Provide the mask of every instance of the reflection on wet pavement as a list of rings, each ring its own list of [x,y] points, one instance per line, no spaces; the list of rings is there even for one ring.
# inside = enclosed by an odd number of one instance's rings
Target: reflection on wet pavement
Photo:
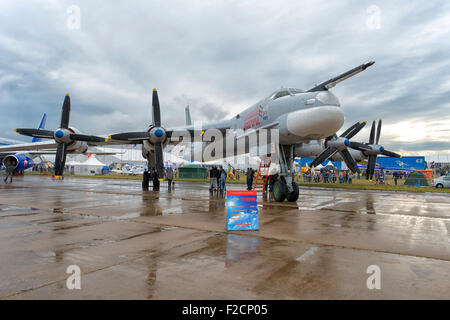
[[[14,185],[0,185],[0,298],[21,299],[96,299],[100,298],[149,299],[306,299],[450,298],[450,283],[447,276],[450,271],[450,198],[444,194],[335,190],[301,188],[299,201],[295,203],[277,203],[270,199],[259,199],[260,231],[226,233],[226,195],[209,193],[207,184],[177,182],[176,189],[169,193],[164,182],[160,192],[142,191],[139,181],[68,178],[62,182],[53,182],[48,177],[26,176],[15,180]],[[82,269],[82,290],[69,290],[65,288],[66,268],[73,263]],[[366,289],[367,267],[373,264],[379,265],[382,271],[382,290]],[[238,185],[229,185],[227,189],[243,189]]]

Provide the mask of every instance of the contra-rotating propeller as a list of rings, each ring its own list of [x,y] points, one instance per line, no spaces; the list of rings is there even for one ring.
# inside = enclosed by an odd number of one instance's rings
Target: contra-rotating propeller
[[[167,133],[165,129],[161,126],[161,116],[159,100],[157,90],[154,88],[152,98],[152,111],[153,119],[152,124],[148,131],[140,132],[130,132],[115,134],[110,136],[109,139],[127,141],[142,141],[147,140],[154,147],[155,163],[155,168],[159,179],[164,177],[163,149],[163,145],[167,137]]]
[[[68,145],[75,141],[96,142],[103,142],[105,138],[89,135],[75,133],[69,128],[70,116],[70,98],[69,94],[66,94],[63,105],[61,115],[60,127],[54,131],[48,130],[29,128],[18,128],[14,130],[18,133],[24,135],[41,138],[54,139],[57,144],[57,147],[55,159],[55,167],[54,171],[55,176],[62,176],[66,159],[67,149]]]
[[[358,147],[362,149],[366,148],[365,144],[350,141],[350,139],[358,133],[366,124],[366,122],[357,122],[342,133],[339,137],[335,134],[325,140],[325,145],[326,149],[317,157],[311,162],[310,167],[314,167],[318,165],[326,160],[330,158],[337,152],[338,152],[345,162],[347,166],[351,171],[355,173],[360,171],[355,160],[353,158],[347,148],[349,147],[354,148]]]
[[[381,135],[382,119],[379,119],[377,129],[376,126],[376,122],[374,119],[372,125],[369,139],[369,143],[367,143],[360,145],[355,145],[351,148],[361,151],[364,155],[368,156],[368,162],[366,172],[366,179],[372,180],[374,173],[376,164],[377,156],[381,154],[386,156],[399,158],[401,155],[387,150],[381,145],[379,145],[380,135]],[[376,136],[374,135],[376,131]]]

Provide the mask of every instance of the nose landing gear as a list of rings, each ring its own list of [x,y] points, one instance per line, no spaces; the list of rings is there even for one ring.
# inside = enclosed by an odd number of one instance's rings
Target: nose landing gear
[[[298,185],[294,181],[294,145],[279,145],[280,165],[280,180],[276,181],[273,187],[273,193],[275,201],[282,202],[286,199],[290,202],[297,202],[299,195],[299,189]]]

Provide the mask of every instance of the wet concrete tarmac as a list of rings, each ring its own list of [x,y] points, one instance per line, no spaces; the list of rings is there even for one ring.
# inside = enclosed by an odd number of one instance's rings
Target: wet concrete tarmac
[[[420,299],[450,299],[450,198],[447,194],[336,190],[301,188],[299,201],[293,204],[259,200],[260,230],[247,232],[226,232],[226,201],[218,195],[211,196],[206,184],[177,182],[175,190],[169,193],[163,184],[160,192],[142,191],[139,181],[68,178],[62,183],[43,176],[16,177],[13,185],[0,185],[0,299]],[[66,268],[77,264],[81,270],[81,290],[68,290]],[[367,281],[371,274],[366,271],[371,264],[380,267],[381,289],[368,289]],[[243,189],[241,185],[228,185],[229,189]]]

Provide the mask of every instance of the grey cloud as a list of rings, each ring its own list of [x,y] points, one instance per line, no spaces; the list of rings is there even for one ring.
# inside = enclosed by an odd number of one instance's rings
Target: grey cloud
[[[450,150],[450,142],[446,141],[432,141],[414,142],[396,141],[395,144],[397,146],[398,150],[419,152],[424,150],[429,151],[433,151]],[[386,148],[390,147],[390,143],[386,144]]]

